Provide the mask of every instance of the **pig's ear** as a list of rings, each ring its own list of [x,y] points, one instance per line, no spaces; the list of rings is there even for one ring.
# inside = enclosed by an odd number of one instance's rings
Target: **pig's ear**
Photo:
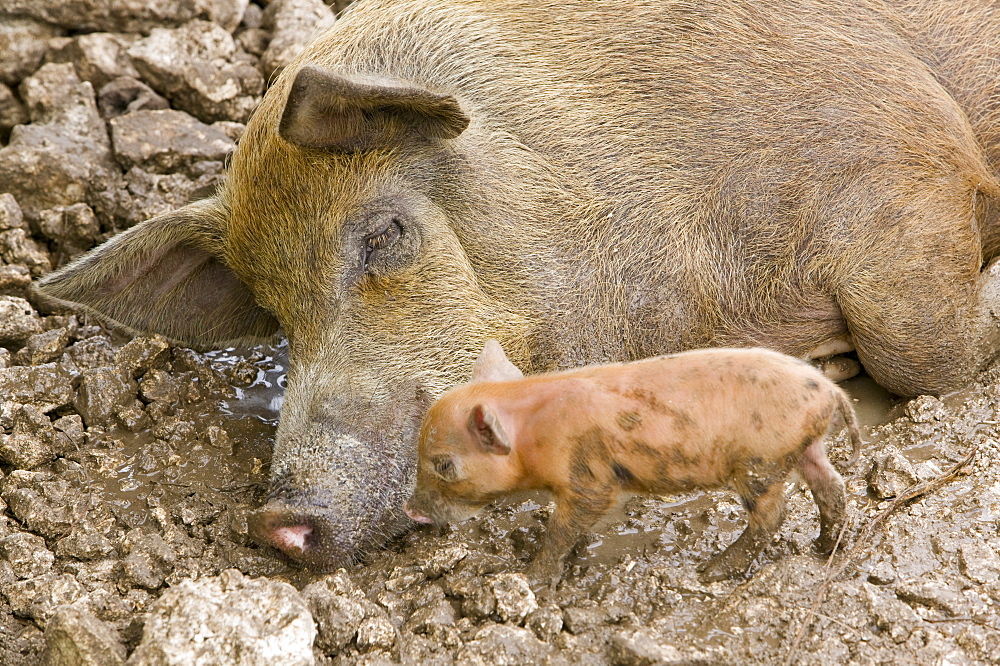
[[[510,440],[497,415],[489,406],[480,404],[474,407],[471,412],[468,426],[472,435],[485,451],[498,455],[509,455],[512,447]]]
[[[356,152],[388,147],[415,133],[427,139],[451,139],[461,134],[469,124],[469,119],[454,97],[415,85],[376,76],[342,75],[315,66],[307,66],[299,70],[291,86],[279,126],[279,135],[288,142],[304,147],[343,152]]]
[[[500,345],[496,340],[491,339],[486,342],[482,351],[473,366],[470,382],[493,381],[505,381],[523,378],[523,373],[509,361]]]
[[[34,298],[40,305],[89,312],[132,333],[158,333],[177,343],[203,348],[228,346],[265,340],[273,335],[278,327],[277,321],[256,303],[251,292],[220,259],[223,221],[218,205],[210,198],[144,222],[120,234],[43,279],[34,286]]]

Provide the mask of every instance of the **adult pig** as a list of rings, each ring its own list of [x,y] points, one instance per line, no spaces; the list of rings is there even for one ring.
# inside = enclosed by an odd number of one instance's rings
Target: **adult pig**
[[[412,489],[419,417],[446,388],[466,380],[485,339],[497,338],[514,363],[529,373],[596,362],[621,361],[703,346],[763,346],[804,358],[853,349],[874,379],[898,394],[940,393],[962,385],[998,348],[989,297],[1000,280],[984,267],[1000,248],[1000,77],[1000,17],[993,0],[596,1],[362,0],[282,73],[248,124],[224,187],[216,196],[132,228],[40,283],[40,291],[138,331],[157,331],[179,342],[206,347],[262,340],[282,326],[290,341],[289,383],[274,451],[270,500],[252,521],[258,538],[319,567],[337,566],[407,527],[401,507]]]

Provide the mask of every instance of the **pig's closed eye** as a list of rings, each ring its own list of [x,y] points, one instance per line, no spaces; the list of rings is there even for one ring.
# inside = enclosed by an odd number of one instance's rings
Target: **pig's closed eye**
[[[386,222],[384,226],[374,233],[370,234],[363,239],[363,269],[368,269],[370,265],[378,260],[378,255],[397,241],[400,237],[402,233],[402,228],[398,219],[394,218],[390,218]]]

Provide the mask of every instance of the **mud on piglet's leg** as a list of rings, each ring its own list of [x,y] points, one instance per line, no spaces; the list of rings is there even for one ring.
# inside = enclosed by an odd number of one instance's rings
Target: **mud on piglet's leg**
[[[528,568],[527,574],[532,583],[548,584],[554,587],[561,579],[563,560],[580,536],[594,525],[611,507],[616,496],[613,489],[596,488],[556,493],[556,507],[548,522],[541,549]]]

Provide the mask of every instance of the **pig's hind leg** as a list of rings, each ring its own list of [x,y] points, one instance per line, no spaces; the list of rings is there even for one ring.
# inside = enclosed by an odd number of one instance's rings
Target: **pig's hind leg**
[[[729,547],[699,567],[700,578],[707,582],[723,580],[746,572],[754,560],[781,526],[785,516],[785,480],[788,474],[787,470],[775,470],[769,474],[757,469],[750,469],[735,478],[733,484],[749,514],[747,528]]]
[[[801,459],[801,472],[812,493],[820,513],[820,535],[814,545],[819,553],[830,553],[836,544],[846,517],[846,493],[844,481],[828,460],[824,439],[820,436],[804,450]]]
[[[1000,264],[994,264],[980,273],[983,251],[971,200],[955,197],[945,202],[922,202],[928,210],[918,217],[911,214],[907,227],[900,227],[898,248],[884,248],[877,260],[869,259],[864,268],[846,277],[836,296],[854,341],[859,360],[872,377],[891,392],[907,397],[926,393],[938,395],[960,388],[1000,352]]]

